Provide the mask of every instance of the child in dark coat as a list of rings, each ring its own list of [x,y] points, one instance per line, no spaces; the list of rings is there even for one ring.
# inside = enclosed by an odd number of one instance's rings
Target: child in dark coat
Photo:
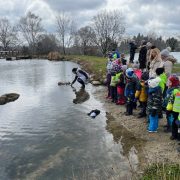
[[[136,91],[139,91],[140,89],[140,84],[138,79],[134,73],[133,69],[132,68],[128,68],[126,71],[126,84],[125,89],[126,105],[126,113],[125,113],[128,117],[128,115],[132,115],[133,114],[134,104],[136,103],[135,100],[136,102],[135,95]]]
[[[148,93],[147,110],[148,115],[149,119],[149,124],[148,131],[151,132],[157,132],[159,119],[158,115],[162,110],[162,91],[159,85],[161,79],[158,77],[154,79],[150,79],[148,82],[149,88]]]

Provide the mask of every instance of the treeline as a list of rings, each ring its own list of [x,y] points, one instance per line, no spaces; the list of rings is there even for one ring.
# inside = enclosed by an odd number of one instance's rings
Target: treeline
[[[180,51],[180,42],[177,38],[173,37],[171,37],[165,40],[160,36],[158,37],[155,33],[151,33],[151,34],[145,36],[145,35],[139,33],[138,35],[133,37],[132,39],[134,40],[138,47],[139,46],[140,46],[142,41],[145,40],[146,42],[150,42],[154,45],[161,50],[169,46],[170,48],[171,46],[171,50],[176,52],[179,51]],[[129,52],[129,43],[130,39],[124,39],[121,43],[120,48],[119,46],[120,51],[125,52],[125,53]]]
[[[157,37],[150,35],[146,36],[139,34],[131,38],[125,38],[126,27],[125,19],[123,15],[120,11],[109,11],[103,10],[98,13],[92,17],[91,22],[86,26],[78,29],[76,23],[70,15],[61,12],[56,16],[56,20],[54,25],[57,31],[51,34],[42,26],[42,19],[38,16],[32,12],[28,12],[24,17],[20,17],[18,22],[13,26],[7,18],[0,18],[0,49],[5,51],[6,50],[13,50],[20,51],[24,55],[46,55],[50,52],[57,51],[63,54],[72,54],[91,55],[106,56],[107,52],[113,49],[118,49],[122,52],[128,52],[129,48],[129,43],[133,38],[138,46],[142,40],[150,41],[155,45],[161,49],[167,46],[171,47],[173,51],[179,51],[179,41],[174,38],[170,38],[165,41],[161,37]]]

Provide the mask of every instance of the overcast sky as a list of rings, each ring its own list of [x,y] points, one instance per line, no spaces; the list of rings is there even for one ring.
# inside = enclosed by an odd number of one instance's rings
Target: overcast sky
[[[80,28],[82,26],[88,25],[93,16],[97,14],[97,12],[103,9],[110,10],[120,10],[123,12],[126,19],[126,35],[137,35],[138,32],[145,34],[152,31],[163,36],[167,36],[180,34],[180,0],[0,0],[0,17],[6,17],[13,22],[16,23],[20,17],[25,15],[29,11],[33,12],[41,17],[43,25],[47,31],[51,32],[55,31],[55,18],[58,12],[62,12],[62,11],[70,13],[75,19]]]

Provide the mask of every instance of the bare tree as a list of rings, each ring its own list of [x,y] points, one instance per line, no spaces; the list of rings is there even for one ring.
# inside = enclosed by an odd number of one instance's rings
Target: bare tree
[[[57,40],[55,36],[56,35],[50,34],[43,34],[38,37],[37,50],[38,54],[43,55],[47,54],[52,51],[57,51],[58,47],[57,46]]]
[[[96,43],[100,50],[103,55],[105,56],[111,44],[116,42],[117,43],[119,44],[122,39],[122,36],[125,32],[125,21],[124,17],[120,11],[109,11],[103,10],[105,11],[101,11],[100,13],[93,17],[92,22],[93,22],[92,27],[94,31],[95,35],[94,42]]]
[[[29,47],[30,47],[33,54],[35,53],[35,50],[38,37],[42,32],[43,30],[43,28],[41,24],[41,18],[38,16],[30,12],[29,11],[25,17],[21,17],[20,22],[19,20],[18,28],[27,42],[28,42]]]
[[[71,44],[73,40],[73,36],[75,35],[75,25],[74,21],[70,18],[71,17],[67,15],[69,14],[61,13],[56,17],[57,30],[59,37],[61,45],[63,49],[63,53],[66,54],[66,47],[69,47]]]
[[[12,27],[8,19],[4,18],[3,18],[1,19],[0,20],[0,42],[3,48],[3,50],[7,50],[9,46],[15,46],[17,39],[15,29],[13,26]]]
[[[93,36],[94,38],[94,33],[91,27],[90,26],[86,26],[81,28],[77,31],[76,36],[76,43],[77,41],[82,51],[82,54],[84,55],[88,54],[87,53],[88,46],[89,47],[93,45],[92,40]]]

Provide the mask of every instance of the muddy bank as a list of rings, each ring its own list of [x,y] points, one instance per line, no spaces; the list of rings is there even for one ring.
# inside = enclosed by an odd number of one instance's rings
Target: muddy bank
[[[116,105],[109,100],[105,99],[106,95],[106,87],[100,87],[96,88],[94,93],[97,98],[103,103],[105,108],[107,112],[107,118],[109,119],[107,122],[107,130],[112,133],[115,142],[122,141],[125,145],[124,153],[128,153],[130,147],[134,146],[138,152],[138,156],[140,164],[141,169],[143,169],[149,165],[155,163],[159,162],[172,163],[180,163],[179,156],[180,158],[180,153],[177,152],[176,148],[179,146],[177,141],[173,141],[169,139],[171,135],[170,133],[165,133],[163,127],[166,123],[165,114],[163,119],[160,120],[159,124],[159,128],[157,133],[149,133],[147,130],[147,126],[148,124],[145,118],[137,119],[139,109],[135,110],[133,116],[125,116],[124,114],[125,110],[125,106]]]

